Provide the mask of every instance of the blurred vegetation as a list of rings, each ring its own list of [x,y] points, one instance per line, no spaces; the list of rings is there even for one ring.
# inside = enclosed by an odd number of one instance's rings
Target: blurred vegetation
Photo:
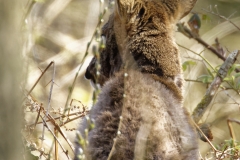
[[[22,47],[21,30],[20,26],[22,17],[21,2],[12,0],[7,1],[1,1],[0,4],[0,38],[0,78],[0,105],[0,144],[0,160],[8,160],[19,159],[19,156],[23,156],[20,150],[21,148],[21,135],[20,137],[21,129],[21,116],[22,112],[21,107],[21,100],[20,85],[23,80],[23,70],[21,54]]]
[[[92,46],[98,44],[97,38],[99,33],[99,27],[97,27],[99,20],[99,16],[108,5],[107,1],[102,5],[96,0],[30,0],[24,5],[20,5],[14,1],[1,2],[4,12],[1,13],[1,52],[1,73],[3,80],[0,85],[6,88],[1,88],[2,94],[8,96],[0,101],[2,105],[0,114],[9,115],[14,122],[5,123],[6,127],[13,126],[13,123],[18,121],[19,113],[21,108],[17,93],[21,79],[16,77],[21,77],[21,63],[27,73],[21,94],[25,96],[25,101],[23,105],[24,117],[24,125],[22,131],[25,155],[29,155],[29,159],[67,159],[68,155],[71,159],[74,155],[72,148],[76,134],[76,129],[80,120],[87,112],[92,103],[92,95],[93,89],[88,81],[84,78],[84,72],[92,57]],[[239,85],[240,81],[238,73],[233,70],[218,91],[208,109],[201,122],[209,124],[213,137],[212,143],[217,150],[224,151],[230,150],[228,153],[239,153],[240,129],[240,125],[236,122],[240,121],[240,107],[239,88],[234,88],[227,83],[227,79],[235,85]],[[224,50],[225,57],[233,50],[239,49],[240,35],[240,31],[228,21],[230,20],[240,28],[240,1],[236,0],[199,0],[193,11],[200,18],[199,35],[204,41],[215,48],[219,47]],[[185,95],[186,99],[184,104],[191,114],[203,97],[209,84],[213,80],[214,71],[224,62],[207,49],[193,39],[189,39],[181,33],[176,32],[176,37],[183,59],[184,75],[186,79],[185,88]],[[200,141],[199,143],[203,160],[213,159],[216,153],[210,144]],[[19,43],[20,34],[15,30],[21,30],[24,43],[23,48],[23,62],[21,59],[21,46]],[[19,136],[9,134],[5,134],[0,137],[7,137],[16,142],[16,147]],[[14,12],[9,12],[10,8],[2,4],[3,2],[10,6],[16,6]],[[199,55],[193,54],[191,50],[207,59],[211,66],[209,66]],[[106,22],[112,9],[108,9],[104,19]],[[227,155],[221,152],[220,159],[229,159]],[[15,134],[19,133],[17,126],[15,130],[6,132]],[[86,52],[88,44],[91,40],[92,36],[95,37],[89,47],[90,49]],[[186,25],[192,14],[183,19]],[[4,106],[9,106],[9,110],[3,110]],[[70,87],[76,79],[74,88]],[[5,152],[4,147],[1,146],[1,152]],[[82,61],[83,57],[87,52],[87,57]],[[228,118],[234,119],[231,122],[227,121]],[[217,37],[219,41],[219,45],[215,40]],[[54,136],[59,140],[54,142]],[[49,64],[51,64],[48,69],[44,71]],[[71,97],[68,95],[72,89]],[[2,50],[5,48],[9,48],[9,50]],[[236,64],[240,62],[239,57]],[[75,80],[76,72],[78,75]],[[17,106],[20,108],[12,109]],[[11,159],[20,159],[18,158],[8,158]],[[23,13],[25,16],[20,17]]]

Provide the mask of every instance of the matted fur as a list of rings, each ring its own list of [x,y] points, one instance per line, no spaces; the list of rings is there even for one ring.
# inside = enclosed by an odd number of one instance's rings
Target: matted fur
[[[173,25],[190,11],[196,0],[116,0],[116,8],[113,14],[111,15],[107,26],[111,26],[109,29],[108,37],[115,39],[114,44],[109,41],[106,48],[101,57],[111,57],[112,54],[116,55],[109,59],[100,59],[100,62],[103,67],[110,66],[110,68],[102,68],[102,73],[106,78],[101,81],[102,91],[99,96],[96,104],[90,111],[89,118],[94,121],[95,127],[89,131],[87,138],[84,131],[89,128],[89,121],[85,118],[81,124],[79,131],[82,137],[88,141],[88,145],[83,149],[87,160],[106,160],[110,156],[111,160],[198,160],[198,150],[197,137],[188,114],[182,106],[182,73],[180,60],[178,50],[172,35],[173,29]],[[110,70],[115,66],[110,64],[110,59],[116,62],[117,69]],[[77,141],[76,152],[77,156],[79,153],[80,145]],[[91,66],[87,72],[93,75],[90,79],[94,80],[94,72],[91,72]],[[117,53],[112,50],[110,46],[117,46]],[[93,60],[90,66],[94,64]]]

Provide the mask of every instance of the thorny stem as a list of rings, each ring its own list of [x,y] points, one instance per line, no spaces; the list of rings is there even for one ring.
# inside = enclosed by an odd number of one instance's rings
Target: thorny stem
[[[50,66],[54,64],[54,61],[51,61],[51,62],[42,73],[35,83],[34,84],[27,94],[27,97],[29,95],[36,86],[41,79],[45,73],[50,67]],[[55,66],[54,68],[54,76],[55,74]]]
[[[52,63],[53,65],[53,71],[52,78],[51,82],[53,82],[51,84],[49,96],[47,109],[46,114],[44,117],[44,121],[46,121],[47,115],[48,117],[49,109],[51,104],[51,100],[52,92],[54,84],[55,72],[55,64],[53,60],[49,65],[49,67]],[[42,139],[42,145],[44,140],[45,127],[43,124]],[[46,70],[48,67],[45,69]]]

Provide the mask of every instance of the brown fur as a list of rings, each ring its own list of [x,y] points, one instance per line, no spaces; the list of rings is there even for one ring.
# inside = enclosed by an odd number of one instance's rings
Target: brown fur
[[[107,37],[116,39],[115,44],[108,42],[103,56],[112,58],[108,59],[100,58],[100,64],[104,65],[101,70],[102,76],[106,77],[101,83],[103,87],[97,103],[92,109],[89,116],[94,122],[95,126],[85,137],[85,131],[89,124],[87,119],[84,119],[80,128],[80,134],[87,139],[89,143],[84,149],[86,159],[93,160],[105,160],[109,158],[112,160],[130,160],[134,159],[139,160],[194,160],[198,159],[198,152],[197,137],[188,115],[182,106],[182,84],[180,60],[178,50],[174,42],[172,34],[172,28],[175,23],[189,12],[196,0],[116,0],[116,8],[107,25],[108,27]],[[111,47],[117,45],[117,52],[113,51]],[[117,63],[116,67],[109,62],[113,60]],[[88,68],[89,75],[94,75],[90,68]],[[77,143],[76,155],[80,146],[78,142]],[[110,70],[104,70],[106,66],[110,66]],[[111,57],[111,54],[120,56]],[[96,79],[92,76],[92,80]]]
[[[102,35],[106,40],[106,42],[105,47],[100,54],[100,58],[99,60],[95,57],[94,56],[87,68],[85,75],[86,78],[91,80],[94,84],[99,84],[102,86],[109,78],[113,77],[115,73],[119,71],[122,64],[122,60],[118,50],[118,47],[116,41],[115,35],[113,29],[113,15],[111,15],[108,22],[103,26],[102,31]],[[101,66],[99,70],[100,73],[97,77],[96,71],[97,73],[97,69],[98,62]]]

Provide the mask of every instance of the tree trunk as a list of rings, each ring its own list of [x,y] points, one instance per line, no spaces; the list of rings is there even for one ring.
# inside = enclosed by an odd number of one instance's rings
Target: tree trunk
[[[21,146],[21,126],[20,128],[21,120],[21,103],[20,84],[22,80],[22,61],[21,57],[22,47],[20,42],[21,34],[20,30],[21,30],[20,23],[22,16],[23,8],[20,4],[23,2],[16,0],[2,0],[0,3],[0,93],[0,156],[0,160],[17,160],[22,159]]]

